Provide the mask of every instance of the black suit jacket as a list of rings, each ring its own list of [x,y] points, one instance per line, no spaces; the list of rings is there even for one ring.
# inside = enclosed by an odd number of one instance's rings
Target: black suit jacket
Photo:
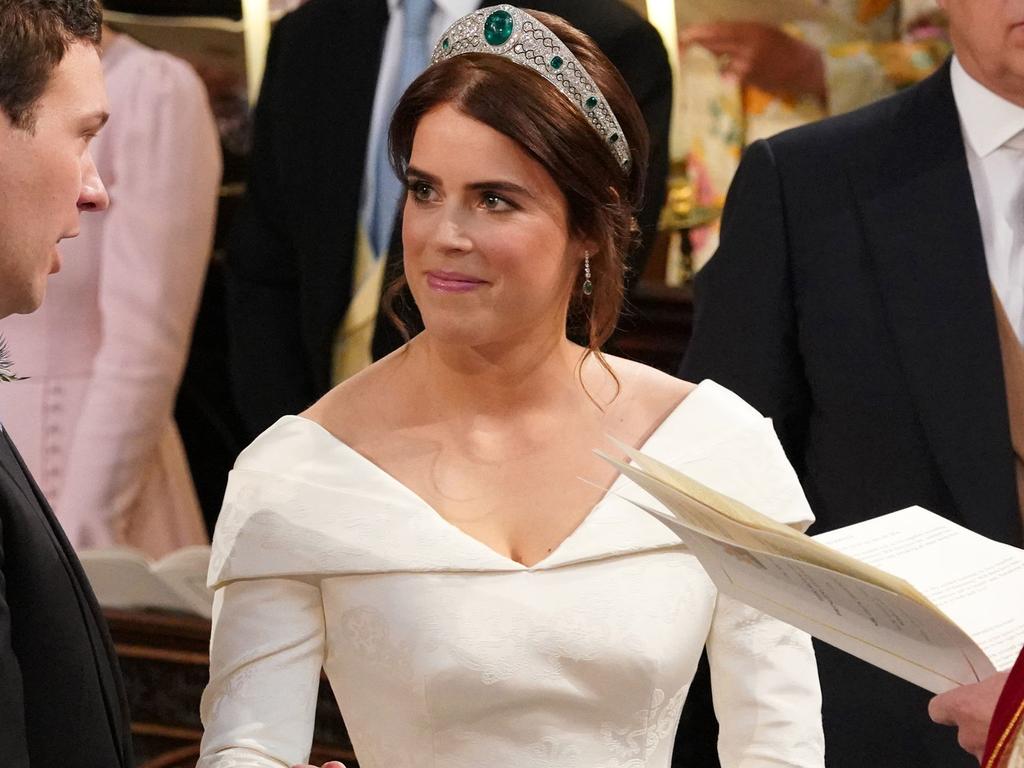
[[[873,106],[756,143],[747,150],[727,199],[720,249],[697,277],[694,335],[680,372],[687,379],[711,378],[732,389],[773,419],[781,440],[802,481],[817,520],[814,530],[828,530],[917,504],[994,539],[1020,546],[1021,534],[1008,415],[995,317],[981,234],[947,63],[927,81]],[[977,766],[956,746],[953,731],[932,725],[925,714],[928,694],[819,643],[828,766]]]
[[[254,435],[282,415],[301,411],[331,387],[331,344],[350,301],[359,203],[376,83],[388,18],[386,0],[312,0],[279,22],[271,39],[265,76],[255,118],[255,129],[247,196],[234,226],[227,262],[227,307],[231,376],[238,405],[249,432]],[[591,35],[620,70],[640,104],[652,134],[652,159],[641,224],[649,236],[654,232],[666,184],[671,75],[664,47],[654,28],[618,0],[532,0],[529,7],[558,14]],[[392,338],[374,345],[378,355],[397,342]]]
[[[98,605],[75,554],[8,436],[0,432],[0,763],[6,768],[112,768],[133,766],[126,699],[113,647]]]

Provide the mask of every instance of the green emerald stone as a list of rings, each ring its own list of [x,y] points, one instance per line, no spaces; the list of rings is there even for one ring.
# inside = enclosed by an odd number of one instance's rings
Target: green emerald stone
[[[550,65],[553,69],[557,70],[562,67],[564,62],[562,58],[556,55],[550,61]]]
[[[492,46],[499,46],[508,41],[512,34],[514,23],[511,14],[503,10],[499,10],[490,14],[485,21],[484,28],[484,36],[487,42]]]
[[[450,39],[447,37],[442,40],[442,48],[444,52],[448,52],[450,48]]]
[[[598,100],[596,96],[592,96],[587,98],[585,102],[585,106],[587,110],[593,110],[599,104]]]
[[[582,287],[582,291],[584,295],[588,296],[592,295],[593,291],[593,285],[591,280],[585,280]]]
[[[613,133],[609,138],[610,143],[614,144],[618,142],[620,138],[619,134],[617,133]]]

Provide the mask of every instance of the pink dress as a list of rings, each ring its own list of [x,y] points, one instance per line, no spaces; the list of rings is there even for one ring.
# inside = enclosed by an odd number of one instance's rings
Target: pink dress
[[[80,237],[62,243],[63,271],[51,277],[42,308],[30,316],[13,316],[0,322],[17,373],[29,380],[0,384],[0,415],[76,549],[117,544],[135,546],[154,558],[187,544],[206,543],[207,537],[173,411],[210,255],[221,167],[219,141],[203,84],[188,64],[119,35],[107,45],[103,59],[112,117],[94,144],[94,158],[110,193],[111,205],[107,213],[82,216]]]

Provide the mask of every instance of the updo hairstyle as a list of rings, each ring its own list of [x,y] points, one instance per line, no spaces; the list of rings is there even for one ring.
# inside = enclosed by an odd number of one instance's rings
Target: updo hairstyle
[[[590,257],[593,291],[588,297],[582,293],[582,276],[574,282],[567,331],[587,346],[589,352],[599,351],[616,327],[622,305],[627,257],[637,245],[639,230],[634,214],[642,198],[650,140],[642,114],[622,76],[591,38],[555,15],[527,10],[548,28],[572,51],[594,81],[618,119],[631,153],[629,168],[624,168],[581,110],[538,73],[495,54],[471,53],[455,56],[430,67],[411,84],[398,103],[389,129],[390,160],[400,179],[406,177],[417,127],[423,115],[445,103],[514,140],[546,169],[567,199],[570,233],[598,244]],[[385,291],[383,309],[406,336],[407,331],[393,308],[394,301],[407,285],[403,276],[398,274]]]

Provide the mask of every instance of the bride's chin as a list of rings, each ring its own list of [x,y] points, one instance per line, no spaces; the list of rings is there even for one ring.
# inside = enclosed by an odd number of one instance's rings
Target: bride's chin
[[[444,321],[424,321],[425,334],[433,343],[448,346],[476,346],[487,343],[490,335],[484,332],[479,326],[474,326],[470,320],[455,320],[448,319]]]

